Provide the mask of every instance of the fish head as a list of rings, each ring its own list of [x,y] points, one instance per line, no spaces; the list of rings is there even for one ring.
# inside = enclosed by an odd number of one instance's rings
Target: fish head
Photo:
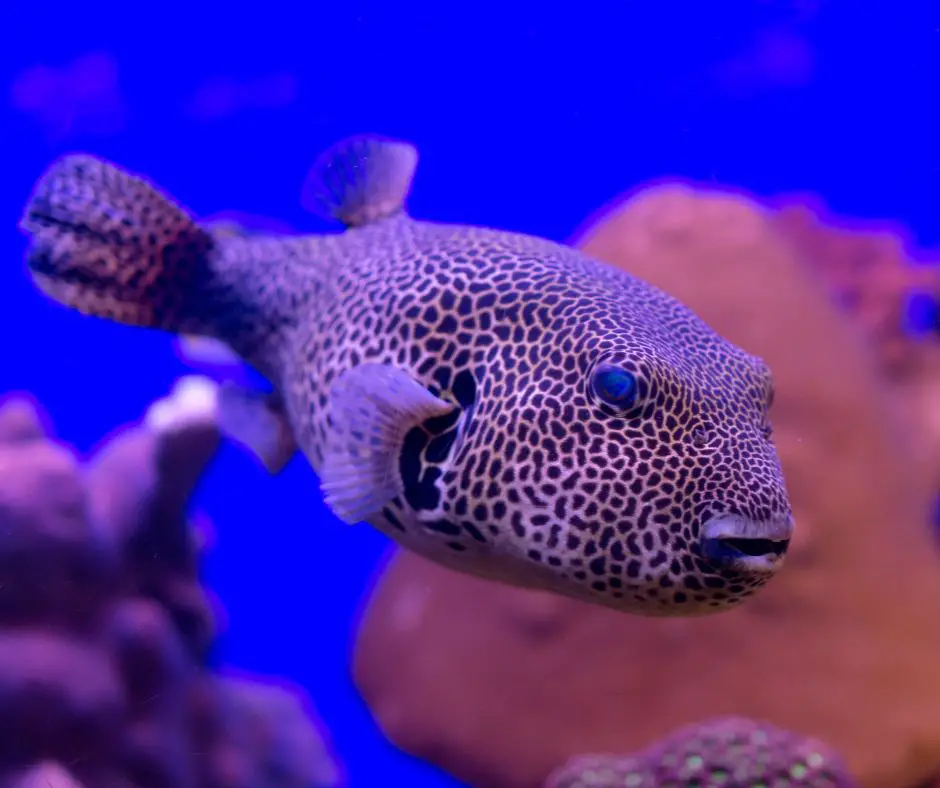
[[[714,333],[682,305],[667,299],[625,318],[621,309],[600,309],[597,300],[581,303],[572,299],[574,315],[554,322],[549,313],[513,333],[517,339],[492,350],[474,373],[478,386],[452,461],[439,477],[442,507],[435,516],[453,530],[451,545],[472,555],[486,549],[491,566],[502,561],[506,574],[526,575],[554,590],[628,612],[660,616],[699,615],[733,607],[764,585],[781,568],[794,525],[781,467],[772,438],[769,411],[774,393],[768,365]]]

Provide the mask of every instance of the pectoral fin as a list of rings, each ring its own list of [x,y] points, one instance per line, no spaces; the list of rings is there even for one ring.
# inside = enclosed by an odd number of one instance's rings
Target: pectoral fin
[[[429,419],[452,412],[456,406],[433,395],[406,371],[387,365],[366,363],[356,367],[341,375],[333,385],[330,395],[331,420],[320,478],[325,500],[337,517],[350,524],[369,519],[403,491],[398,464],[407,433],[415,426]]]

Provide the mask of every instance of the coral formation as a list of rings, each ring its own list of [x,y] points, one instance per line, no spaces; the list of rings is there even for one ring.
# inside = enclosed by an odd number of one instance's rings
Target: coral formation
[[[836,303],[854,320],[874,353],[884,380],[889,384],[898,417],[906,422],[909,434],[914,438],[914,462],[933,473],[936,486],[940,489],[940,410],[935,405],[940,395],[940,335],[935,324],[915,333],[909,330],[907,315],[912,299],[920,296],[922,304],[935,310],[940,296],[940,269],[935,265],[915,260],[909,250],[912,244],[898,228],[848,225],[844,222],[822,221],[827,211],[817,200],[791,198],[782,202],[773,218],[775,225],[827,287]]]
[[[825,279],[790,241],[785,241],[772,213],[737,195],[670,184],[644,190],[585,229],[579,241],[584,249],[671,292],[732,340],[767,359],[775,373],[777,396],[772,416],[797,522],[794,545],[774,588],[736,610],[705,620],[660,621],[596,610],[560,599],[456,575],[403,552],[396,552],[371,595],[358,635],[355,674],[359,689],[392,742],[471,783],[501,788],[536,788],[561,763],[582,753],[638,751],[692,720],[728,715],[762,719],[837,747],[864,788],[909,788],[940,773],[940,627],[940,559],[927,525],[937,475],[912,460],[916,440],[897,412],[879,360],[862,330],[833,302]]]
[[[644,751],[629,756],[589,755],[576,757],[550,775],[544,788],[696,788],[753,788],[758,785],[779,788],[854,788],[855,784],[840,756],[824,744],[767,724],[734,717],[723,717],[684,727]]]
[[[153,406],[143,421],[110,438],[85,462],[49,435],[44,417],[26,396],[12,396],[0,409],[0,644],[0,785],[26,787],[152,788],[303,787],[336,785],[340,773],[297,693],[213,674],[204,667],[214,634],[213,610],[198,577],[199,544],[186,516],[189,497],[220,442],[211,409],[197,387],[184,385]]]
[[[780,232],[795,248],[810,267],[819,274],[835,301],[856,320],[875,353],[885,377],[895,379],[917,374],[931,352],[936,352],[936,343],[919,341],[905,330],[904,314],[908,297],[915,291],[938,293],[940,282],[935,267],[913,264],[907,251],[909,242],[898,228],[869,226],[863,227],[840,226],[832,220],[824,221],[827,211],[818,201],[804,198],[784,201],[771,219]]]

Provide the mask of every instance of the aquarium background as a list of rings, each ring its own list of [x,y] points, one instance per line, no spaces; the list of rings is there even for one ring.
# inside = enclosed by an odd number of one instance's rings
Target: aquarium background
[[[316,154],[341,137],[367,130],[412,140],[422,153],[410,210],[420,218],[490,225],[566,240],[590,214],[632,186],[669,175],[766,196],[812,191],[841,215],[902,220],[923,248],[940,244],[940,151],[933,117],[940,71],[940,11],[927,3],[864,4],[815,0],[772,1],[567,3],[265,3],[244,6],[167,0],[159,4],[44,3],[4,2],[0,7],[0,304],[0,390],[28,389],[55,415],[58,433],[85,450],[122,422],[131,421],[187,368],[167,336],[78,317],[40,297],[23,275],[16,220],[33,181],[55,155],[85,149],[147,174],[201,216],[234,209],[249,217],[273,217],[299,232],[329,229],[300,204],[300,186]],[[369,527],[345,527],[321,503],[314,474],[299,460],[274,480],[238,449],[225,447],[195,502],[215,522],[216,543],[206,566],[206,579],[226,610],[225,632],[213,658],[220,664],[287,677],[309,691],[353,786],[378,784],[440,787],[457,784],[441,773],[387,744],[349,680],[348,662],[357,613],[389,543]],[[919,302],[914,321],[932,320],[930,305]]]

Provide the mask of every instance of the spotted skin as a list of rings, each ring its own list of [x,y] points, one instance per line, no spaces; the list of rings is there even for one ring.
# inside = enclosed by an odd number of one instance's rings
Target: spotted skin
[[[792,517],[767,414],[774,394],[767,365],[714,333],[684,305],[642,281],[557,243],[510,232],[418,221],[396,209],[338,234],[270,237],[212,233],[147,183],[91,156],[60,159],[39,181],[20,225],[31,237],[28,265],[39,286],[53,297],[81,311],[127,323],[220,338],[269,378],[281,394],[298,444],[316,472],[324,474],[331,428],[331,394],[343,375],[365,363],[393,365],[453,406],[452,412],[410,427],[398,456],[399,492],[368,520],[403,546],[447,566],[482,577],[647,615],[695,615],[732,607],[761,588],[782,564]],[[703,526],[722,516],[743,524],[750,536],[773,525],[772,560],[758,569],[724,564],[702,552]],[[635,373],[641,395],[633,408],[623,413],[601,401],[590,384],[598,364],[613,364]]]
[[[763,723],[736,717],[720,717],[682,728],[639,753],[630,756],[590,755],[576,757],[554,772],[545,783],[545,788],[856,788],[858,783],[851,775],[843,759],[828,746],[818,741]]]

